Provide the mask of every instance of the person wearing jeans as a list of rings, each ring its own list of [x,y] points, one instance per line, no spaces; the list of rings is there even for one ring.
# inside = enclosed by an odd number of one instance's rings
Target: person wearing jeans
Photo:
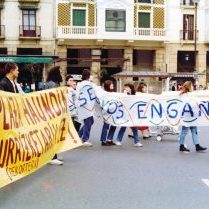
[[[101,135],[100,142],[101,140],[101,145],[104,146],[108,146],[115,145],[115,143],[113,141],[113,136],[115,132],[116,128],[116,127],[109,124],[104,121],[104,122]],[[109,92],[113,92],[114,90],[114,85],[112,80],[107,80],[105,81],[103,86],[105,91]]]
[[[80,138],[81,138],[83,143],[87,142],[89,140],[91,128],[94,122],[94,119],[92,115],[91,117],[89,117],[85,119],[84,118],[84,123],[82,127],[81,128],[78,133]]]
[[[199,143],[198,135],[197,131],[197,127],[195,126],[187,127],[183,126],[182,129],[179,139],[179,143],[182,144],[184,144],[186,136],[188,133],[189,129],[190,129],[192,134],[192,138],[194,145],[200,144]]]
[[[82,81],[78,83],[76,90],[76,97],[78,102],[77,103],[78,120],[82,125],[78,133],[83,143],[83,146],[93,146],[93,144],[89,142],[89,139],[92,126],[94,122],[94,118],[93,117],[94,111],[89,111],[94,109],[96,105],[96,99],[97,99],[95,91],[96,87],[96,85],[91,82],[90,79],[90,70],[88,69],[84,69],[82,75]]]
[[[116,128],[116,126],[113,126],[105,122],[104,122],[101,135],[101,139],[100,139],[102,147],[103,146],[108,146],[115,145],[114,141],[113,143],[113,138]]]
[[[140,143],[140,140],[138,132],[138,127],[130,127],[133,133],[134,145],[134,146],[139,147],[143,147],[143,144]],[[124,94],[125,93],[129,95],[135,95],[136,93],[135,89],[133,84],[125,84]],[[121,146],[122,144],[122,139],[126,129],[126,127],[121,127],[118,134],[117,139],[115,144],[118,146]]]
[[[196,126],[192,126],[186,127],[187,126],[182,126],[182,129],[179,138],[179,145],[180,143],[179,151],[182,152],[188,153],[191,151],[187,148],[186,148],[184,144],[185,138],[188,133],[189,129],[191,130],[193,142],[196,148],[196,151],[199,152],[207,150],[207,148],[205,147],[200,146],[199,141],[197,128]],[[192,91],[193,90],[193,86],[191,81],[186,81],[183,85],[181,89],[180,95],[187,94],[187,93]],[[186,117],[187,117],[187,115],[183,116]]]
[[[138,128],[136,127],[131,127],[131,129],[133,133],[133,137],[135,146],[140,147],[144,146],[140,143],[140,140],[138,132]],[[117,138],[116,145],[120,146],[122,145],[121,141],[122,143],[123,136],[126,130],[126,127],[121,127],[118,134]]]

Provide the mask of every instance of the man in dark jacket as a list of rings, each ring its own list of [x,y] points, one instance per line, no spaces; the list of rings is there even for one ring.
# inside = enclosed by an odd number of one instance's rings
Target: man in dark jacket
[[[6,73],[5,77],[0,80],[0,90],[1,90],[14,93],[19,93],[18,89],[15,83],[16,78],[17,79],[19,72],[18,67],[16,63],[7,63],[5,67],[5,75]]]

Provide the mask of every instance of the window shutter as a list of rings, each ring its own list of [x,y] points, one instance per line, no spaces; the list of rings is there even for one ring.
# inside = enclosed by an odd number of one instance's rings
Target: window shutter
[[[140,13],[142,12],[138,13],[138,24],[139,28],[150,28],[150,13]]]
[[[86,24],[86,10],[84,10],[74,9],[73,12],[73,26],[85,26]]]

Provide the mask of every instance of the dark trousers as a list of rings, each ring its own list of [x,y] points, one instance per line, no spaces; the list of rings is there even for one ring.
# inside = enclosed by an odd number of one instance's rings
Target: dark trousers
[[[105,122],[104,122],[103,126],[100,140],[103,141],[109,140],[111,141],[113,140],[113,136],[115,132],[116,128],[116,127],[109,124]]]
[[[79,132],[80,126],[81,124],[77,121],[76,121],[74,117],[72,117],[72,121],[77,132]]]
[[[82,127],[81,128],[78,133],[79,135],[79,136],[83,142],[85,142],[89,140],[91,128],[94,122],[94,120],[93,116],[86,118],[85,120],[84,118],[84,123]]]

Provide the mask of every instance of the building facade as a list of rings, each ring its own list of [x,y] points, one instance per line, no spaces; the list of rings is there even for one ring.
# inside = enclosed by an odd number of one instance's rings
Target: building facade
[[[13,61],[17,62],[19,66],[20,72],[19,76],[20,82],[26,82],[31,84],[42,80],[45,75],[44,69],[52,63],[53,59],[51,59],[55,52],[55,19],[54,15],[55,11],[55,1],[51,0],[15,0],[11,1],[5,0],[0,0],[0,67],[3,67],[4,63],[8,61]]]
[[[192,80],[199,84],[205,85],[209,80],[208,70],[209,68],[209,27],[207,23],[209,16],[209,2],[206,0],[200,0],[199,4],[194,4],[193,0],[92,0],[0,0],[0,62],[2,61],[1,56],[7,55],[20,56],[28,55],[33,56],[58,56],[63,59],[58,63],[61,67],[63,77],[67,74],[81,74],[84,68],[88,68],[92,71],[94,78],[97,83],[109,78],[113,75],[125,71],[144,72],[145,76],[147,72],[162,72],[162,79],[165,73],[171,73],[170,80],[176,85],[187,80]],[[143,77],[145,81],[157,88],[161,85],[161,78],[159,73],[157,73],[158,77]],[[43,60],[41,67],[46,69],[50,67],[50,61]],[[45,79],[46,71],[42,68],[42,79]],[[129,80],[139,81],[142,79],[134,78]]]
[[[181,83],[187,80],[191,80],[203,85],[206,85],[206,78],[208,62],[208,34],[209,30],[207,25],[208,13],[208,1],[202,0],[196,6],[192,0],[113,0],[109,1],[101,0],[57,0],[56,5],[56,12],[57,16],[56,27],[57,31],[56,36],[56,51],[59,56],[66,56],[69,60],[62,64],[63,68],[67,69],[67,73],[76,74],[81,73],[83,69],[87,67],[91,69],[97,79],[107,78],[113,74],[123,71],[156,71],[172,73],[172,80],[177,83]],[[144,78],[150,82],[157,82],[158,78]]]

